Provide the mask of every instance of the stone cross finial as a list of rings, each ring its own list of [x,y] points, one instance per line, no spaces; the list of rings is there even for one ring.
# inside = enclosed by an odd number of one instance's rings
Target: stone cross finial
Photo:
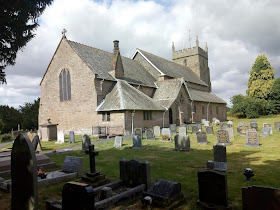
[[[66,38],[66,35],[67,31],[68,30],[64,29],[62,31],[62,37],[65,38]]]
[[[89,145],[89,151],[90,167],[90,172],[92,173],[96,173],[95,160],[95,156],[98,156],[99,152],[98,151],[94,151],[94,145]]]

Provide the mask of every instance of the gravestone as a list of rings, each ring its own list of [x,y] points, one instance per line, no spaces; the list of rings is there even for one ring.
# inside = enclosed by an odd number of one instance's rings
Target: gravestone
[[[244,146],[253,147],[259,147],[259,135],[257,131],[248,130],[246,134],[246,145]]]
[[[213,127],[214,126],[207,126],[206,129],[206,133],[209,134],[214,134]]]
[[[229,127],[227,125],[227,124],[222,122],[222,123],[219,124],[219,129],[224,130]]]
[[[33,139],[32,141],[32,145],[33,145],[35,151],[40,151],[38,152],[42,151],[42,148],[39,137],[37,134]]]
[[[170,129],[171,133],[176,133],[177,126],[175,125],[177,124],[170,124]]]
[[[71,173],[75,172],[79,175],[77,176],[82,176],[84,173],[84,159],[83,157],[67,156],[66,155],[64,162],[62,166],[62,171],[67,173],[67,172]]]
[[[274,122],[274,126],[276,130],[279,130],[280,126],[280,122]]]
[[[267,137],[265,136],[270,136],[271,131],[271,127],[263,127],[261,132],[261,136]]]
[[[154,133],[153,134],[153,129],[149,128],[148,129],[147,128],[145,132],[146,140],[155,140]]]
[[[32,136],[31,132],[27,132],[27,135],[31,142],[32,142],[33,139]]]
[[[206,170],[210,170],[214,169],[214,161],[210,160],[209,159],[206,163]]]
[[[256,186],[252,185],[254,186],[242,187],[242,205],[244,210],[274,210],[279,209],[280,206],[279,199],[280,188],[267,187],[263,186]]]
[[[205,170],[207,171],[198,172],[199,197],[198,204],[203,207],[216,209],[221,208],[229,208],[228,199],[227,181],[227,177],[226,174],[225,174],[211,170]]]
[[[190,140],[189,136],[185,134],[179,134],[181,133],[175,135],[175,150],[178,151],[189,151],[190,149]]]
[[[196,124],[198,129],[202,129],[202,124],[200,123],[198,123]]]
[[[226,130],[218,130],[217,133],[217,145],[219,145],[226,146],[231,144],[229,140],[229,138],[228,131]]]
[[[179,134],[187,134],[187,128],[185,127],[181,127],[180,125],[179,130]]]
[[[196,133],[197,139],[197,143],[200,144],[207,144],[208,142],[207,141],[207,137],[206,132],[202,131]]]
[[[38,209],[38,191],[37,168],[37,162],[34,149],[32,144],[29,138],[25,133],[20,133],[14,141],[11,154],[11,170],[12,192],[11,205],[11,209]]]
[[[214,155],[214,169],[220,171],[227,171],[227,162],[226,147],[219,145],[215,145],[214,147],[213,145]]]
[[[84,210],[89,209],[94,209],[94,193],[93,188],[89,185],[84,183],[76,182],[69,182],[64,185],[62,192],[62,209]]]
[[[220,120],[216,119],[214,123],[217,125],[221,124],[220,123]]]
[[[134,131],[134,135],[136,135],[140,137],[142,140],[143,135],[142,137],[143,133],[142,135],[142,128],[135,128]]]
[[[238,122],[238,127],[243,126],[249,126],[247,124],[242,122]]]
[[[115,139],[114,147],[122,147],[123,137],[121,136],[116,136]]]
[[[171,141],[171,133],[170,128],[162,128],[162,130],[161,134],[163,135],[167,135],[168,136],[170,141]]]
[[[203,123],[203,125],[206,121],[206,119],[201,119],[201,123]]]
[[[229,139],[230,140],[234,140],[234,132],[233,127],[227,127],[229,128],[224,129],[228,131]]]
[[[160,126],[154,126],[154,135],[156,136],[160,136],[161,135],[160,130]]]
[[[131,148],[142,148],[142,140],[140,136],[139,135],[135,135],[134,137],[133,135],[133,147]]]
[[[250,123],[250,129],[253,130],[257,130],[258,126],[257,122],[255,121],[257,120],[251,120]]]
[[[218,119],[214,117],[213,119],[212,117],[212,123],[216,123],[214,122]]]
[[[163,208],[169,207],[175,202],[183,198],[183,195],[181,191],[181,185],[180,183],[167,180],[158,178],[155,182],[148,190],[147,192],[143,192],[143,196],[142,197],[150,196],[152,199],[152,205]],[[173,209],[175,208],[170,208]]]
[[[89,152],[90,168],[90,173],[87,173],[87,175],[94,175],[96,172],[96,170],[95,157],[99,155],[99,152],[94,150],[94,145],[90,144],[92,145],[89,145]]]
[[[75,143],[75,138],[74,131],[70,131],[69,134],[69,143]]]
[[[271,124],[267,123],[263,123],[263,127],[271,127]]]
[[[209,121],[205,121],[204,124],[204,126],[209,126]]]
[[[86,152],[85,153],[89,151],[89,145],[91,145],[91,141],[90,137],[86,134],[82,137],[82,152]]]
[[[237,131],[240,135],[245,136],[247,131],[248,129],[249,131],[249,128],[247,124],[245,125],[244,125],[237,127]]]
[[[194,125],[193,127],[192,125],[192,134],[196,134],[198,131],[198,127]]]
[[[229,120],[227,123],[227,125],[229,128],[233,127],[233,122]]]

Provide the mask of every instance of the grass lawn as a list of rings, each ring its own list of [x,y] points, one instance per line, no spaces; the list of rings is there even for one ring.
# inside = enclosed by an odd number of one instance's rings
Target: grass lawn
[[[131,149],[132,143],[131,139],[124,140],[122,148],[113,148],[114,141],[95,144],[95,149],[99,151],[99,156],[96,157],[96,169],[101,172],[111,179],[111,181],[115,181],[119,179],[119,160],[123,158],[130,159],[146,160],[150,162],[151,166],[151,177],[153,182],[158,178],[166,179],[182,183],[182,191],[187,201],[182,207],[182,209],[196,209],[196,202],[198,198],[198,193],[197,172],[204,170],[207,160],[213,160],[213,147],[217,142],[216,132],[219,126],[214,126],[214,135],[208,135],[208,145],[198,145],[195,134],[190,134],[191,144],[191,152],[174,152],[174,140],[171,142],[161,142],[158,140],[152,141],[142,140],[143,149]],[[277,130],[273,129],[273,135],[269,137],[260,137],[260,148],[255,148],[245,147],[246,140],[246,136],[240,136],[236,131],[238,122],[243,122],[249,124],[250,119],[232,119],[234,127],[235,140],[232,140],[232,145],[227,147],[228,172],[227,170],[228,192],[229,202],[233,209],[242,209],[242,195],[241,190],[242,186],[260,185],[280,188],[279,178],[280,176],[280,156],[279,152],[280,144],[280,134]],[[45,200],[52,197],[61,199],[61,192],[64,183],[56,186],[43,187],[39,189],[40,209],[45,209]],[[89,171],[89,162],[88,155],[82,155],[78,150],[71,153],[60,155],[48,155],[53,161],[57,162],[58,168],[61,167],[66,155],[80,156],[85,158],[85,171]],[[271,123],[274,128],[274,122],[280,121],[280,115],[261,118],[256,119],[258,124],[258,132],[260,135],[263,122]],[[248,167],[253,169],[255,175],[252,182],[243,181],[244,177],[243,170]],[[3,201],[10,196],[3,193],[2,196]],[[44,146],[44,147],[52,149],[52,146]]]

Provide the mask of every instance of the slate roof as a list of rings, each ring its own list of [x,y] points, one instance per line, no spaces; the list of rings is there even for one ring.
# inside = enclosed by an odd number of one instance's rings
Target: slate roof
[[[192,72],[192,70],[188,68],[168,60],[152,54],[147,52],[140,49],[136,49],[139,51],[151,62],[157,67],[160,71],[168,76],[175,78],[179,78],[183,77],[185,80],[185,81],[194,83],[206,86],[208,86],[206,83],[199,79],[199,78],[196,74]]]
[[[211,92],[199,90],[191,88],[188,88],[189,92],[191,96],[194,101],[208,102],[215,103],[219,103],[226,104],[226,102]]]
[[[97,107],[96,111],[106,111],[127,110],[160,110],[164,111],[165,109],[163,106],[158,103],[157,103],[151,98],[146,95],[123,80],[117,80],[117,82],[111,92],[107,94],[103,102]]]
[[[73,41],[67,40],[72,48],[78,55],[91,69],[94,73],[98,75],[98,77],[103,79],[115,81],[115,79],[109,74],[111,62],[113,54],[102,50],[81,44]],[[155,87],[154,83],[157,79],[155,78],[141,65],[137,61],[121,56],[124,70],[124,79],[128,82],[132,84],[138,84],[148,86]]]

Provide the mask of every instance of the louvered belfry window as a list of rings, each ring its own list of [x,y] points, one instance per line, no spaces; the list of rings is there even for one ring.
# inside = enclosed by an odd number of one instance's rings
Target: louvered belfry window
[[[63,69],[60,74],[59,77],[59,87],[60,97],[60,101],[64,101],[71,100],[71,80],[70,73],[67,69]]]

